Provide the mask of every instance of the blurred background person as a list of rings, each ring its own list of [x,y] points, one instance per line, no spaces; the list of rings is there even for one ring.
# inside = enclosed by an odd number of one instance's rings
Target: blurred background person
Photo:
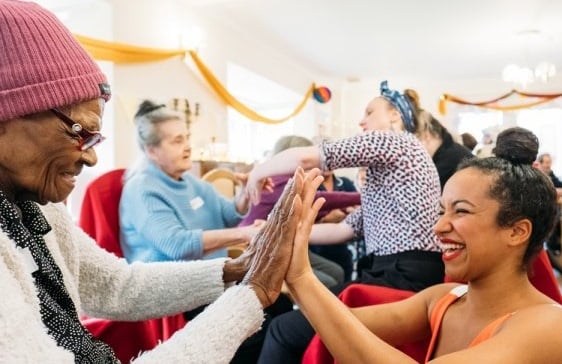
[[[233,199],[227,199],[217,192],[213,186],[189,173],[192,166],[190,136],[183,114],[169,109],[165,105],[146,100],[141,103],[135,116],[135,121],[138,143],[143,153],[140,161],[127,171],[119,208],[122,250],[128,262],[186,261],[227,257],[227,247],[246,245],[259,230],[257,225],[238,227],[239,223],[248,211],[249,203],[243,187]],[[263,330],[242,343],[233,360],[234,364],[255,361],[260,350],[263,339]],[[292,310],[292,304],[287,296],[281,295],[277,301],[266,310],[267,316],[263,326],[267,326],[271,317]],[[184,313],[186,320],[191,320],[203,311],[206,304]],[[244,185],[245,180],[241,179],[240,184]]]
[[[442,190],[447,181],[455,172],[459,163],[465,159],[469,159],[474,157],[472,153],[464,146],[454,141],[452,136],[446,128],[436,119],[429,113],[424,111],[425,116],[429,119],[426,124],[426,128],[421,139],[422,143],[430,155],[437,169]]]
[[[355,238],[364,238],[371,264],[362,273],[356,282],[416,291],[444,281],[443,263],[437,237],[431,229],[438,216],[438,201],[440,194],[439,176],[431,158],[418,138],[425,129],[424,120],[420,118],[420,107],[409,94],[390,89],[384,80],[380,86],[380,95],[371,100],[366,107],[364,116],[359,123],[362,133],[352,137],[331,141],[325,141],[318,145],[288,149],[255,166],[249,174],[247,187],[255,203],[259,201],[262,181],[269,176],[290,173],[299,166],[308,169],[319,167],[323,170],[359,167],[367,167],[366,183],[361,191],[361,206],[351,213],[340,223],[314,224],[309,241],[316,244],[340,244]],[[278,316],[270,324],[260,358],[260,363],[300,363],[303,353],[314,334],[313,328],[298,310]],[[337,294],[347,286],[343,285],[331,291]]]
[[[557,193],[559,197],[562,195],[562,182],[557,176],[552,169],[552,155],[548,153],[544,153],[540,155],[537,160],[538,162],[538,168],[546,174],[551,180],[557,190]]]
[[[313,252],[340,265],[344,271],[344,281],[351,281],[353,270],[353,257],[349,244],[354,243],[354,239],[345,243],[330,245],[323,245],[315,244],[308,247]],[[344,176],[338,176],[332,171],[323,171],[324,182],[319,186],[319,191],[335,192],[358,192],[352,180]],[[323,215],[321,214],[317,219],[317,223],[339,223],[345,219],[347,215],[355,210],[358,205],[332,209]]]
[[[466,132],[460,135],[461,139],[463,145],[472,152],[473,152],[478,143],[477,139],[471,134]]]
[[[562,273],[561,253],[561,236],[560,213],[560,203],[562,196],[562,182],[556,175],[552,169],[552,156],[548,153],[544,153],[539,155],[536,166],[550,178],[556,190],[559,203],[558,208],[558,217],[554,228],[551,234],[546,241],[547,252],[551,263],[556,270],[560,273]]]
[[[344,268],[350,268],[349,277],[353,268],[352,263],[346,260],[351,257],[346,243],[336,244],[336,259],[331,259],[316,253],[314,249],[317,246],[311,246],[310,259],[314,272],[323,283],[328,287],[333,287],[342,284],[346,279]],[[348,208],[356,206],[360,203],[360,196],[357,192],[352,193],[348,193],[337,190],[333,190],[334,181],[333,179],[328,187],[333,191],[326,191],[321,185],[316,197],[323,197],[326,201],[319,214],[322,218],[331,214],[338,217],[345,215],[344,211]],[[257,220],[262,219],[266,219],[277,200],[289,178],[291,174],[283,174],[270,176],[274,186],[272,192],[263,193],[262,198],[259,203],[250,207],[250,211],[239,226],[246,226],[252,224]],[[309,139],[298,135],[289,135],[281,137],[277,140],[272,150],[272,157],[281,152],[295,147],[312,146],[313,142]],[[353,185],[350,181],[338,180],[342,182],[336,182],[337,187],[346,183],[346,186]],[[343,252],[343,257],[337,255]]]
[[[162,104],[157,104],[151,101],[144,101],[140,105],[135,117],[137,140],[143,154],[140,161],[127,171],[119,209],[122,248],[125,257],[129,262],[140,261],[169,261],[207,259],[227,256],[227,247],[247,243],[259,228],[253,226],[236,227],[248,210],[248,201],[243,190],[233,199],[229,200],[218,193],[211,184],[200,179],[189,173],[192,166],[190,136],[184,117],[180,112],[172,111]]]

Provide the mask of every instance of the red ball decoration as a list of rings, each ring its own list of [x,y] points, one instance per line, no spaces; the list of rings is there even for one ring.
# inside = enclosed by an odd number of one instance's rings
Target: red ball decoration
[[[313,95],[316,101],[320,103],[327,103],[331,98],[331,92],[329,88],[322,86],[318,87],[316,87],[313,92]]]

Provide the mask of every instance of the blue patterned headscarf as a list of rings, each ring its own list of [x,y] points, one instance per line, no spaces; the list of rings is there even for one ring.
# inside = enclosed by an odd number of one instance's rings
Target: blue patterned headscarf
[[[381,82],[380,87],[381,96],[389,102],[398,110],[400,114],[405,127],[408,132],[413,133],[415,132],[415,128],[413,111],[413,107],[406,95],[400,94],[397,90],[393,90],[389,89],[387,80]]]

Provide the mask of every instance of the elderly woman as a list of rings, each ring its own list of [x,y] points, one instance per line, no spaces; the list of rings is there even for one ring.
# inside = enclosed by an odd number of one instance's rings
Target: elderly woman
[[[510,128],[498,135],[495,151],[496,157],[466,160],[446,184],[441,200],[440,217],[433,229],[440,239],[447,276],[456,281],[468,284],[449,283],[433,286],[401,302],[351,309],[347,308],[318,282],[306,260],[307,239],[310,225],[297,232],[293,257],[286,281],[299,306],[339,363],[382,363],[413,364],[417,362],[394,347],[401,344],[430,339],[425,362],[458,364],[473,363],[548,364],[562,362],[562,337],[559,332],[562,321],[562,307],[536,289],[529,281],[527,271],[530,261],[543,247],[543,241],[553,227],[556,214],[556,194],[552,184],[544,174],[532,167],[538,148],[537,137],[525,128]],[[303,219],[314,220],[314,212]]]
[[[248,210],[248,198],[242,189],[233,200],[222,197],[208,182],[203,181],[188,172],[192,167],[191,154],[190,135],[182,114],[150,101],[144,101],[135,115],[137,141],[143,153],[141,160],[136,166],[128,170],[119,208],[121,235],[121,243],[125,258],[129,261],[168,261],[206,259],[227,256],[227,246],[246,244],[259,228],[252,226],[236,227]]]
[[[135,117],[136,136],[143,155],[138,163],[127,171],[125,182],[119,206],[121,237],[120,241],[124,255],[128,262],[186,261],[227,257],[228,246],[247,244],[259,229],[259,223],[241,227],[237,226],[247,212],[249,205],[248,197],[243,187],[233,200],[220,195],[211,184],[196,177],[189,172],[192,166],[190,136],[183,114],[169,109],[164,105],[145,100],[140,105]],[[233,363],[256,362],[263,340],[264,332],[259,332],[243,343],[233,359]],[[292,310],[293,304],[284,293],[274,304],[267,308],[264,326],[268,325],[271,317]],[[191,320],[203,310],[206,304],[184,313],[186,319]]]
[[[440,194],[439,177],[434,164],[418,137],[425,131],[427,120],[422,117],[428,113],[422,112],[412,96],[390,89],[385,80],[381,85],[381,95],[375,98],[367,105],[364,118],[358,124],[364,132],[356,136],[334,141],[326,141],[318,146],[291,148],[254,167],[249,176],[247,187],[254,201],[259,200],[263,177],[291,172],[298,166],[308,169],[319,166],[322,170],[353,167],[363,167],[367,169],[366,182],[361,191],[361,206],[339,223],[314,224],[310,239],[312,243],[335,244],[363,237],[371,265],[362,271],[360,282],[408,290],[417,291],[443,281],[444,273],[437,237],[431,229],[438,216],[438,201]],[[302,355],[314,333],[313,329],[298,310],[276,317],[269,326],[260,359],[264,363],[300,363]],[[343,286],[332,291],[337,294]]]
[[[50,13],[34,3],[0,0],[0,194],[0,284],[3,296],[0,302],[0,361],[7,363],[117,363],[114,353],[108,346],[92,337],[80,323],[78,313],[118,320],[141,320],[175,314],[217,299],[205,312],[167,341],[133,361],[140,363],[228,363],[241,342],[258,330],[263,319],[263,309],[278,297],[292,251],[292,242],[302,209],[312,209],[312,198],[319,183],[313,174],[305,177],[302,170],[296,172],[294,181],[285,191],[270,220],[254,239],[255,243],[237,260],[218,259],[205,261],[130,265],[98,247],[94,241],[73,224],[62,201],[69,195],[82,168],[96,164],[95,146],[104,140],[99,132],[104,106],[110,95],[105,76],[64,26]],[[224,291],[226,282],[243,282]]]

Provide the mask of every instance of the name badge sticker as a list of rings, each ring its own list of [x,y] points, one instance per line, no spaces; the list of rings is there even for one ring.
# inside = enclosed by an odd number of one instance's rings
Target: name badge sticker
[[[198,196],[197,196],[190,201],[191,208],[194,210],[196,210],[200,208],[204,205],[204,202],[202,198]]]

